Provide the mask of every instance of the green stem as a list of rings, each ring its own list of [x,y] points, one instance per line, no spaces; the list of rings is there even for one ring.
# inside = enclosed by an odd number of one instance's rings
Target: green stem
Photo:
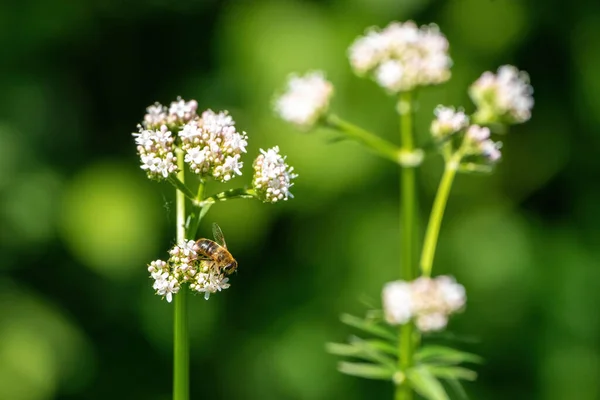
[[[373,150],[381,156],[395,163],[400,163],[400,150],[394,145],[370,132],[348,122],[335,115],[331,114],[326,117],[325,122],[326,126],[337,130],[343,133],[350,138],[359,142],[360,143]]]
[[[174,296],[174,305],[175,309],[174,322],[174,341],[173,400],[189,400],[189,347],[187,305],[187,292],[183,287],[178,294]],[[185,193],[181,190],[176,190],[176,230],[177,242],[179,243],[186,239],[185,224]],[[182,152],[178,151],[177,155],[179,171],[177,175],[177,181],[184,185],[185,178],[183,156]]]
[[[424,242],[420,263],[421,269],[424,276],[430,277],[431,273],[440,229],[445,209],[452,185],[461,160],[461,151],[454,154],[446,163],[444,171],[436,195],[427,227]]]
[[[254,189],[236,188],[237,189],[232,189],[212,195],[203,200],[199,199],[199,205],[204,206],[208,204],[213,204],[217,202],[240,198],[255,198],[256,196]]]
[[[402,230],[401,249],[402,253],[401,262],[401,279],[409,281],[414,279],[416,269],[414,260],[416,207],[415,167],[403,166],[400,174],[401,198],[401,222]],[[409,91],[400,95],[399,104],[402,147],[403,152],[412,153],[414,149],[412,111],[412,95]],[[409,323],[401,326],[399,330],[399,368],[406,376],[406,371],[412,366],[413,358],[413,325]],[[412,390],[406,380],[396,386],[396,400],[412,400],[413,396]]]

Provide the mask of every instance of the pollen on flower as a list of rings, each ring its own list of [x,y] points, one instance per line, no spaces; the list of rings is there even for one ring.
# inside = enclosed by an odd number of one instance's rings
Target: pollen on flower
[[[435,24],[418,27],[412,20],[404,23],[393,22],[381,31],[374,27],[368,29],[365,35],[357,38],[350,47],[348,52],[351,66],[358,75],[371,75],[379,85],[393,93],[410,90],[418,86],[432,85],[444,82],[449,79],[452,62],[448,54],[448,41]]]
[[[254,169],[253,186],[258,197],[264,202],[268,202],[273,203],[293,197],[290,191],[290,187],[293,186],[292,180],[299,176],[293,172],[293,167],[290,167],[285,161],[285,157],[279,154],[279,147],[276,146],[266,151],[260,150],[261,154],[256,159],[253,164]]]
[[[390,282],[385,285],[382,292],[383,305],[386,321],[392,325],[399,325],[404,324],[413,319],[416,325],[422,332],[435,331],[445,328],[450,315],[459,311],[464,307],[466,300],[465,289],[452,278],[447,276],[440,276],[435,278],[421,277],[411,282],[399,281]]]
[[[217,113],[207,109],[198,119],[190,121],[181,127],[179,134],[182,143],[182,147],[185,152],[184,160],[193,172],[204,177],[210,176],[219,181],[225,182],[242,173],[243,162],[241,160],[241,154],[246,152],[247,140],[247,133],[237,131],[232,117],[225,111]]]
[[[286,90],[281,96],[276,99],[274,107],[279,116],[284,120],[294,124],[303,129],[308,129],[314,126],[317,121],[328,111],[330,100],[333,94],[333,85],[325,79],[324,73],[320,71],[309,72],[303,76],[291,75],[288,80]]]
[[[171,134],[166,125],[162,125],[159,129],[149,129],[139,126],[139,132],[132,134],[135,138],[137,149],[141,162],[141,169],[145,170],[149,178],[154,179],[166,179],[168,176],[177,172],[177,161],[175,155],[174,139]]]
[[[482,74],[480,78],[470,86],[469,93],[473,101],[479,109],[476,114],[478,123],[506,122],[504,123],[522,123],[530,119],[531,115],[531,110],[534,104],[533,93],[533,89],[529,82],[529,77],[527,73],[523,71],[519,71],[516,67],[509,65],[504,65],[499,68],[496,74],[488,71]]]
[[[436,117],[433,121],[430,129],[433,136],[438,139],[443,139],[466,128],[469,123],[469,117],[461,110],[456,110],[452,107],[446,107],[439,104],[434,111]]]

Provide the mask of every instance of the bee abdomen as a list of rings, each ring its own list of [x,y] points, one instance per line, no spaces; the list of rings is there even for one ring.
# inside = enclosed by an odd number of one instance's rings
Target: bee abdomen
[[[196,242],[195,249],[198,254],[213,258],[214,254],[219,247],[217,243],[211,240],[207,239],[200,239]]]

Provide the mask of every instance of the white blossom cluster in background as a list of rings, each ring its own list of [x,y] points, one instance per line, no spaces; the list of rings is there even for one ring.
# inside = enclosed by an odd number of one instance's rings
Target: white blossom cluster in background
[[[325,79],[324,73],[320,71],[307,72],[304,76],[292,75],[288,79],[285,92],[276,99],[274,107],[276,111],[282,119],[291,123],[302,129],[310,129],[328,110],[330,100],[333,94],[333,85]]]
[[[501,158],[501,154],[500,150],[501,144],[490,139],[490,129],[486,127],[482,127],[478,125],[471,125],[468,129],[465,135],[466,144],[466,156],[472,155],[473,156],[482,156],[487,161],[491,163],[495,163]]]
[[[202,176],[210,176],[219,181],[225,182],[242,173],[243,162],[241,160],[241,154],[246,152],[247,136],[245,132],[237,132],[232,117],[225,111],[215,113],[211,109],[203,112],[200,118],[192,120],[185,124],[179,132],[185,154],[184,161],[189,165],[192,172]]]
[[[292,180],[297,177],[293,170],[285,161],[285,157],[280,155],[278,145],[265,151],[261,149],[261,153],[255,160],[253,165],[254,169],[253,186],[257,196],[265,202],[273,203],[293,197],[290,191],[290,187],[293,186]]]
[[[499,122],[510,123],[522,123],[530,119],[531,115],[531,110],[534,104],[533,95],[533,89],[529,82],[529,75],[523,71],[519,71],[516,67],[509,65],[505,65],[498,68],[497,75],[489,71],[485,72],[481,76],[470,88],[469,92],[473,102],[477,105],[479,118],[478,122],[483,123]]]
[[[367,30],[366,34],[356,39],[349,49],[349,57],[351,65],[355,72],[360,75],[371,75],[378,84],[389,91],[394,93],[411,90],[418,86],[423,86],[437,84],[447,81],[450,77],[450,69],[452,62],[448,54],[449,43],[446,38],[435,24],[418,27],[412,20],[403,23],[393,22],[382,30],[374,27]]]
[[[220,269],[216,267],[216,264],[209,260],[199,259],[197,252],[194,249],[195,242],[191,240],[180,243],[169,251],[170,257],[168,262],[158,260],[151,262],[148,268],[151,277],[154,281],[153,287],[156,291],[156,294],[164,297],[168,302],[172,301],[173,295],[179,291],[182,284],[188,283],[191,290],[204,294],[204,298],[208,300],[211,294],[229,288],[229,280]]]
[[[439,276],[435,278],[420,277],[411,282],[401,281],[390,282],[385,285],[382,293],[383,307],[386,320],[390,325],[401,325],[413,320],[418,329],[423,332],[438,331],[445,328],[450,315],[462,309],[466,302],[466,295],[464,287],[448,276]]]

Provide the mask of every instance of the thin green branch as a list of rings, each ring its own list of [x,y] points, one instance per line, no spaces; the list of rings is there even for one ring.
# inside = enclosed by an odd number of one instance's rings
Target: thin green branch
[[[431,276],[432,268],[440,229],[444,214],[445,209],[447,202],[455,176],[459,167],[462,155],[459,150],[446,162],[445,167],[436,195],[427,227],[420,262],[421,269],[424,276]]]
[[[340,131],[348,137],[364,145],[374,151],[382,157],[396,163],[400,163],[400,149],[393,144],[366,130],[348,122],[333,114],[328,114],[325,119],[325,126]]]
[[[213,204],[217,202],[231,200],[231,199],[248,198],[256,198],[256,194],[254,189],[236,188],[215,194],[204,199],[198,202],[199,206],[203,207],[208,204]]]

